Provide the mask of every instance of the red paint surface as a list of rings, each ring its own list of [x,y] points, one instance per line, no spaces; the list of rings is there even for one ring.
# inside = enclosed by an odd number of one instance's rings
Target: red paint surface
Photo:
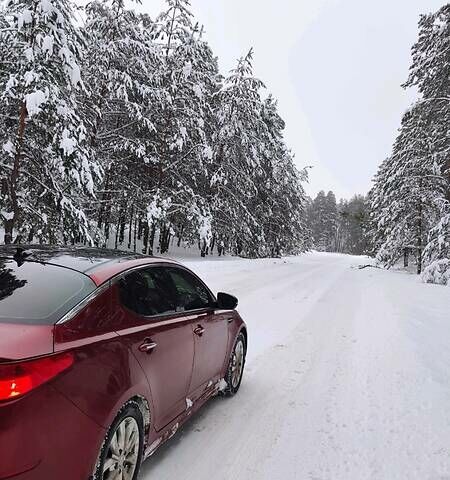
[[[120,304],[114,283],[98,296],[71,320],[61,325],[43,326],[0,324],[0,358],[15,361],[70,351],[75,361],[72,366],[51,380],[16,400],[0,403],[0,480],[87,480],[91,474],[106,431],[123,404],[132,398],[144,398],[150,409],[151,424],[148,434],[148,446],[160,438],[170,438],[175,424],[181,424],[209,398],[216,393],[214,383],[224,376],[231,349],[237,335],[246,326],[236,311],[208,310],[147,318],[131,313]],[[136,266],[177,262],[147,258],[113,262],[97,268],[89,274],[97,285],[102,285],[116,275]],[[139,347],[149,341],[156,343],[156,347],[148,352],[141,351]],[[185,398],[191,399],[195,402],[188,415]],[[200,337],[193,332],[200,325],[204,332]]]

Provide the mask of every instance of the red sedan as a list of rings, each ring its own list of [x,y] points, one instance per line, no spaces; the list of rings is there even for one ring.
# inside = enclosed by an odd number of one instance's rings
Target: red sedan
[[[99,249],[31,246],[1,246],[0,251],[0,480],[136,480],[142,462],[175,433],[185,421],[209,399],[219,393],[233,395],[238,391],[243,373],[247,343],[246,326],[236,310],[237,298],[220,292],[216,298],[205,284],[191,271],[174,261]]]

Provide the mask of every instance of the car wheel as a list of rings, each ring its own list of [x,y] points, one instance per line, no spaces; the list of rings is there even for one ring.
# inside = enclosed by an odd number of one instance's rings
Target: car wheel
[[[245,364],[246,350],[246,344],[244,335],[240,333],[236,340],[230,359],[225,379],[227,386],[223,393],[227,396],[232,396],[236,394],[239,389],[242,379]]]
[[[122,408],[107,433],[99,454],[93,476],[93,480],[136,480],[138,476],[142,460],[144,440],[143,421],[142,414],[137,403],[133,401],[126,403]]]

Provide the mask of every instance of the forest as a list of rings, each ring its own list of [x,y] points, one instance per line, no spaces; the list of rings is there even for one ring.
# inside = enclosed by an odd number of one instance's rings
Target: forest
[[[205,38],[204,31],[192,14],[189,0],[166,0],[166,9],[155,18],[126,7],[124,0],[94,0],[82,8],[68,0],[8,0],[0,5],[0,217],[5,243],[43,243],[86,244],[137,251],[148,254],[167,253],[172,245],[197,246],[201,255],[226,253],[254,258],[296,254],[311,250],[373,255],[381,265],[389,268],[401,261],[406,266],[414,265],[425,281],[450,285],[450,4],[420,18],[418,39],[412,49],[412,64],[404,87],[418,91],[418,99],[404,115],[391,154],[381,163],[368,195],[337,201],[333,193],[320,192],[313,200],[306,195],[307,169],[299,169],[283,135],[285,126],[275,99],[253,72],[253,49],[240,58],[231,72],[220,72],[217,58]]]
[[[167,0],[167,8],[155,19],[126,8],[124,0],[94,0],[81,9],[68,0],[8,0],[0,11],[0,180],[1,184],[0,207],[5,242],[82,243],[137,250],[137,244],[142,253],[165,253],[175,237],[179,244],[198,244],[203,254],[216,248],[243,256],[258,257],[302,252],[307,248],[309,237],[305,220],[305,195],[302,184],[306,179],[306,172],[298,170],[283,137],[284,123],[278,112],[276,99],[264,92],[264,83],[253,75],[251,50],[238,61],[234,69],[226,77],[219,72],[218,62],[191,12],[189,0]]]

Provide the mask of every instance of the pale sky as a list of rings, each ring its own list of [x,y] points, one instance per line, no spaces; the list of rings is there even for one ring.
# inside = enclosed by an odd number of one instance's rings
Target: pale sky
[[[337,196],[349,198],[356,193],[367,193],[378,165],[390,152],[402,114],[414,98],[414,92],[404,92],[400,85],[407,79],[410,62],[410,50],[417,37],[417,24],[420,14],[433,11],[445,4],[443,0],[191,0],[192,10],[198,21],[205,26],[205,35],[219,61],[222,73],[226,74],[235,64],[237,59],[253,47],[255,51],[254,72],[266,85],[268,91],[278,99],[280,113],[286,122],[286,142],[296,155],[296,162],[299,167],[312,166],[307,193],[314,196],[319,190],[333,190]],[[143,0],[139,8],[154,17],[164,8],[164,0]]]

